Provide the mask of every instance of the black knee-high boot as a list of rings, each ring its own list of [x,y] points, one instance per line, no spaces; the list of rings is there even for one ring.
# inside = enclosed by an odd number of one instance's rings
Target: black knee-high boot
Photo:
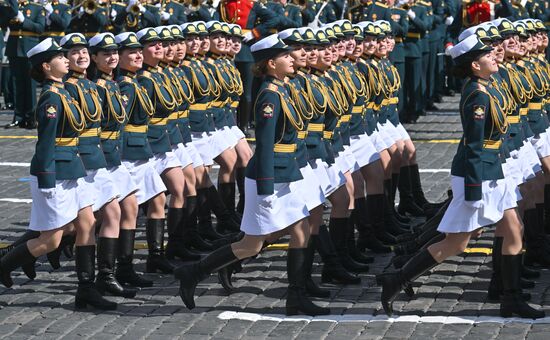
[[[418,207],[425,211],[428,210],[441,207],[442,203],[432,203],[427,200],[423,191],[419,172],[419,168],[418,164],[412,164],[414,165],[407,166],[406,169],[410,176],[411,185],[414,201]]]
[[[376,197],[367,196],[370,198],[363,197],[355,199],[355,208],[352,212],[351,217],[355,223],[358,231],[358,239],[356,244],[359,251],[364,251],[366,247],[376,253],[387,253],[391,252],[391,248],[383,244],[378,236],[389,239],[396,242],[395,238],[391,235],[387,234],[383,229],[384,220],[382,211],[375,209],[382,209],[382,202],[377,202]],[[373,196],[377,196],[379,200],[383,199],[383,195],[371,195]]]
[[[419,217],[424,215],[424,211],[415,201],[413,193],[413,187],[411,175],[410,166],[405,166],[400,168],[400,179],[398,187],[400,195],[400,202],[398,208],[398,212],[402,214],[410,213],[410,215]]]
[[[409,224],[412,220],[408,217],[399,213],[396,209],[395,206],[395,199],[400,177],[400,173],[392,173],[391,186],[391,190],[390,207],[396,219],[401,223],[405,224]]]
[[[226,230],[232,232],[240,232],[240,221],[235,214],[234,214],[228,209],[215,186],[211,185],[207,190],[209,203],[211,208],[215,215],[217,219],[217,223],[218,229],[222,230]]]
[[[166,258],[171,259],[179,258],[185,261],[195,261],[200,259],[200,255],[192,251],[185,247],[184,234],[184,226],[185,222],[184,219],[187,214],[187,208],[168,208],[167,219],[168,240],[166,248]]]
[[[325,298],[330,297],[330,291],[319,287],[311,277],[314,258],[315,247],[313,241],[310,237],[306,250],[305,257],[305,269],[306,274],[305,281],[305,287],[307,294],[314,297]]]
[[[30,252],[25,241],[25,244],[24,242],[13,248],[0,259],[0,281],[5,287],[9,288],[13,285],[13,281],[11,277],[11,272],[17,268],[27,266],[30,264],[34,265],[36,259]]]
[[[494,239],[492,255],[492,274],[488,289],[488,298],[491,300],[499,300],[502,293],[502,289],[501,264],[502,253],[503,237],[495,237]]]
[[[390,234],[399,237],[403,240],[412,238],[411,232],[409,224],[401,223],[396,217],[394,211],[394,205],[392,195],[392,179],[388,179],[384,181],[384,194],[386,197],[384,208],[385,230]]]
[[[134,288],[126,288],[121,285],[115,277],[115,265],[116,249],[118,242],[118,238],[113,238],[99,237],[97,245],[97,262],[98,272],[96,280],[96,288],[103,294],[108,293],[115,296],[120,296],[128,298],[133,298],[137,294],[138,290]]]
[[[519,255],[502,255],[501,266],[503,293],[501,300],[500,313],[501,317],[512,317],[513,315],[517,315],[523,318],[530,318],[534,319],[546,317],[544,311],[539,311],[531,307],[525,302],[521,296],[520,281],[520,274],[522,257]]]
[[[359,263],[364,264],[369,264],[374,262],[374,258],[366,255],[359,251],[357,248],[355,236],[355,226],[354,209],[351,214],[348,220],[347,229],[347,249],[349,254],[352,259]]]
[[[194,296],[195,289],[198,283],[206,278],[212,273],[217,271],[226,266],[238,261],[238,259],[234,254],[230,245],[226,245],[214,251],[199,261],[194,263],[182,265],[174,270],[174,274],[176,279],[180,280],[180,284],[179,293],[182,300],[188,309],[192,309],[195,307]]]
[[[19,245],[24,244],[29,240],[37,238],[40,236],[40,232],[31,230],[27,230],[24,234],[19,237],[18,239],[8,246],[4,248],[0,249],[0,259],[9,252]],[[36,271],[35,266],[36,258],[35,261],[26,264],[22,266],[22,270],[29,279],[33,280],[36,276]]]
[[[544,189],[544,229],[546,234],[550,234],[550,184],[545,184]]]
[[[396,271],[380,274],[375,277],[378,285],[382,286],[381,302],[385,312],[390,317],[393,313],[393,301],[404,287],[430,269],[434,267],[437,263],[426,248],[415,256],[400,269]]]
[[[319,227],[319,235],[310,235],[317,251],[320,255],[323,263],[322,278],[322,283],[330,283],[332,282],[342,284],[359,284],[362,280],[355,275],[347,271],[343,266],[340,261],[333,244],[328,229],[324,224]]]
[[[197,194],[196,215],[198,218],[198,232],[204,240],[209,240],[214,241],[223,238],[227,236],[225,233],[221,233],[214,227],[212,219],[211,210],[211,200],[208,199],[209,193],[209,188],[197,188]],[[208,247],[203,244],[198,248],[200,249],[209,250]],[[222,230],[221,225],[218,225],[219,229]],[[197,243],[203,243],[198,240],[197,239]],[[214,249],[212,246],[210,250]]]
[[[218,192],[226,208],[231,214],[235,214],[235,209],[236,189],[235,184],[234,182],[224,183],[220,183],[222,182],[218,183]]]
[[[121,229],[119,234],[117,259],[116,278],[121,284],[127,284],[136,287],[153,287],[153,282],[142,277],[135,272],[133,264],[135,234],[135,230],[131,230]]]
[[[58,269],[61,267],[60,260],[61,253],[64,252],[66,253],[66,250],[69,246],[70,248],[74,247],[74,243],[76,239],[76,235],[64,235],[61,240],[59,246],[53,251],[47,254],[48,263],[49,262],[53,269]]]
[[[104,298],[97,289],[95,285],[95,257],[96,245],[91,245],[89,246],[76,246],[75,251],[75,259],[76,271],[78,279],[78,286],[75,298],[75,308],[80,309],[85,308],[89,305],[95,308],[105,310],[114,310],[117,308],[117,304]]]
[[[524,234],[526,250],[524,258],[525,264],[530,266],[537,265],[544,267],[550,267],[550,255],[545,249],[545,244],[546,240],[545,235],[540,232],[543,227],[541,224],[542,220],[541,215],[543,212],[539,209],[528,209],[524,211]]]
[[[330,309],[321,307],[316,305],[307,297],[305,288],[306,284],[306,248],[289,248],[287,255],[287,269],[289,286],[288,287],[286,303],[286,315],[290,316],[293,315],[302,314],[301,313],[312,316],[321,315],[326,315],[330,314]]]
[[[347,245],[348,222],[348,218],[330,218],[329,227],[329,232],[337,253],[340,261],[344,267],[349,271],[356,272],[368,272],[369,268],[366,264],[362,264],[357,262],[350,257]]]
[[[239,191],[239,201],[238,201],[236,210],[238,213],[242,215],[244,210],[245,196],[245,175],[246,167],[238,167],[235,172],[236,180],[237,187]]]
[[[173,273],[174,266],[166,259],[164,251],[164,231],[165,219],[148,219],[146,227],[146,235],[149,253],[147,257],[146,266],[146,272],[151,273],[159,271],[163,273]]]

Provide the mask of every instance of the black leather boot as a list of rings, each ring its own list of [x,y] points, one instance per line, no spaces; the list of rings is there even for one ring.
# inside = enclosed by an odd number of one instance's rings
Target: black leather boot
[[[218,192],[226,208],[231,214],[235,214],[235,203],[236,189],[235,184],[234,182],[230,182],[226,183],[219,182],[218,185]]]
[[[355,199],[355,208],[352,212],[351,218],[355,222],[358,233],[358,238],[356,244],[358,250],[363,251],[367,248],[378,254],[391,252],[391,248],[383,244],[375,235],[374,225],[377,223],[383,224],[383,216],[378,212],[373,210],[374,206],[378,204],[375,200],[363,197]]]
[[[535,279],[540,277],[540,272],[537,270],[527,267],[526,265],[522,265],[522,270],[521,274],[522,278],[531,279]],[[524,254],[521,255],[524,256]]]
[[[198,188],[197,191],[197,202],[196,206],[198,219],[198,231],[203,239],[213,241],[221,239],[226,237],[229,235],[224,231],[221,230],[224,229],[224,225],[218,224],[218,228],[215,228],[212,220],[211,209],[211,200],[208,199],[209,192],[209,188]]]
[[[502,253],[503,237],[495,237],[493,242],[492,261],[492,269],[493,269],[491,278],[488,289],[488,300],[500,300],[502,292],[501,261]]]
[[[210,273],[215,272],[226,266],[238,261],[231,248],[231,245],[226,245],[214,251],[199,261],[189,264],[185,264],[179,267],[174,270],[174,275],[176,279],[180,280],[180,284],[179,293],[182,300],[188,309],[191,309],[195,308],[194,295],[195,289],[198,283],[208,277]]]
[[[349,218],[330,218],[329,227],[329,232],[337,253],[340,261],[346,270],[353,272],[368,272],[369,268],[368,265],[356,262],[350,255],[347,246],[348,222]]]
[[[425,211],[440,207],[442,203],[433,203],[428,201],[425,197],[422,187],[418,164],[414,164],[406,167],[406,171],[409,173],[414,201],[418,207],[422,208]]]
[[[426,248],[416,255],[399,270],[380,274],[376,276],[377,285],[382,286],[381,302],[385,312],[390,317],[393,313],[393,301],[404,287],[409,286],[409,283],[413,281],[427,271],[437,265],[437,263]]]
[[[75,298],[75,308],[80,309],[86,308],[89,305],[95,308],[103,310],[114,310],[117,308],[117,304],[104,298],[97,289],[94,282],[95,278],[95,257],[96,245],[92,245],[88,246],[76,246],[75,251],[75,262],[78,281],[78,286]]]
[[[390,206],[394,215],[394,216],[400,223],[405,224],[410,224],[412,220],[408,217],[399,213],[396,209],[395,206],[395,200],[397,188],[399,182],[400,174],[398,173],[392,173],[391,188],[391,193]]]
[[[289,316],[303,314],[313,316],[330,314],[330,309],[321,307],[316,305],[307,297],[305,288],[306,284],[306,266],[305,262],[306,258],[306,248],[289,248],[287,255],[287,269],[289,286],[288,287],[286,303],[286,315]]]
[[[546,234],[550,234],[550,184],[545,184],[544,189],[544,230]]]
[[[16,247],[21,244],[25,244],[28,240],[37,238],[40,236],[40,232],[31,230],[28,230],[10,245],[4,248],[0,249],[0,258],[1,258]],[[34,280],[36,277],[36,267],[35,269],[36,258],[34,262],[24,264],[22,267],[22,270],[29,279]]]
[[[148,219],[146,227],[146,235],[149,253],[147,257],[146,266],[146,272],[153,273],[159,271],[166,274],[173,272],[174,267],[166,258],[164,252],[164,229],[165,219]]]
[[[550,254],[545,249],[545,234],[542,229],[543,227],[542,223],[543,219],[543,212],[539,207],[534,209],[528,209],[524,211],[524,232],[526,251],[524,257],[524,263],[529,266],[538,266],[546,268],[550,268]]]
[[[207,189],[208,195],[207,197],[209,201],[212,210],[217,219],[218,229],[227,231],[232,232],[240,232],[240,219],[226,207],[216,187],[212,185]]]
[[[340,284],[359,284],[362,280],[355,275],[349,272],[344,268],[339,259],[333,244],[328,230],[326,226],[324,225],[319,227],[319,235],[311,235],[312,239],[317,251],[320,255],[323,263],[322,278],[322,283],[330,283],[332,282]]]
[[[244,186],[245,178],[245,173],[246,167],[238,167],[235,171],[235,176],[237,187],[239,191],[239,200],[237,204],[236,211],[236,212],[242,216],[243,212],[244,212],[245,192],[245,184]]]
[[[136,287],[153,287],[153,281],[144,278],[136,273],[133,264],[134,245],[135,237],[135,230],[131,230],[121,229],[119,234],[117,260],[116,273],[115,277],[121,284],[125,284]]]
[[[385,194],[377,194],[375,195],[368,195],[366,199],[366,207],[367,219],[374,231],[374,237],[383,244],[392,245],[399,243],[399,240],[393,235],[386,230],[387,226],[386,218],[387,212],[387,206]],[[359,249],[362,250],[366,247],[368,248],[365,243],[369,242],[371,244],[375,242],[372,234],[368,235],[363,235],[367,238],[363,238],[360,232],[360,236],[357,244]],[[368,249],[375,250],[370,248]]]
[[[185,246],[184,235],[184,229],[186,221],[184,219],[187,214],[187,208],[168,208],[167,219],[168,242],[166,246],[166,258],[171,260],[178,258],[184,261],[196,261],[200,259],[200,255],[192,251]]]
[[[305,288],[308,295],[314,297],[322,298],[326,298],[330,297],[330,291],[326,289],[319,287],[311,277],[314,258],[315,247],[311,238],[310,238],[305,254],[305,269],[304,267],[305,273]]]
[[[216,240],[218,233],[214,234],[215,230],[212,223],[209,206],[207,202],[207,193],[206,189],[197,189],[197,195],[196,199],[187,200],[186,208],[187,214],[184,220],[184,238],[187,249],[193,249],[201,252],[205,251],[207,252],[216,249],[216,247],[202,235],[209,235]],[[199,230],[199,226],[197,222],[199,212],[203,215],[200,218],[203,224],[200,227],[204,230]]]
[[[399,191],[400,195],[400,202],[398,208],[398,212],[402,214],[409,214],[416,217],[421,217],[425,215],[424,211],[421,206],[418,206],[414,199],[410,167],[404,166],[406,167],[401,167],[400,180],[398,186]]]
[[[394,198],[392,194],[392,180],[387,178],[384,182],[384,194],[386,199],[385,212],[385,217],[386,231],[391,234],[397,237],[401,235],[410,234],[410,227],[406,224],[401,223],[396,216],[395,212],[394,203]]]
[[[115,262],[116,250],[118,239],[114,238],[99,237],[97,247],[97,262],[98,272],[96,280],[96,287],[103,296],[106,293],[110,294],[114,296],[119,296],[127,298],[133,298],[137,295],[138,289],[132,288],[125,288],[119,283],[115,277]]]
[[[536,319],[545,317],[544,311],[540,311],[533,308],[526,303],[521,296],[520,283],[520,274],[522,257],[519,255],[502,255],[501,262],[501,267],[503,291],[500,308],[500,315],[503,317],[512,317],[513,315],[517,315],[523,318],[529,318]]]
[[[56,270],[60,268],[61,267],[60,260],[61,253],[64,252],[67,247],[73,248],[76,237],[75,235],[64,235],[61,240],[60,244],[59,245],[55,250],[51,252],[46,255],[48,260],[48,261],[54,270]]]
[[[365,264],[369,264],[374,262],[374,258],[363,253],[358,250],[356,245],[355,232],[355,227],[354,216],[353,212],[348,220],[347,229],[347,247],[350,257],[354,260],[359,263]]]
[[[9,288],[13,285],[13,281],[11,277],[11,272],[17,268],[21,266],[22,267],[31,264],[34,266],[36,259],[30,252],[25,241],[25,243],[20,244],[13,248],[0,259],[0,281],[5,287]]]

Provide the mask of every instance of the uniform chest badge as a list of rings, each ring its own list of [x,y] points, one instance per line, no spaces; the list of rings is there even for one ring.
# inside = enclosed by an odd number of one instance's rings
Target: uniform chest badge
[[[485,106],[479,105],[477,105],[473,107],[474,117],[475,120],[483,120],[485,117]]]
[[[375,21],[376,21],[377,17],[377,15],[378,14],[374,13],[372,15],[372,20]]]
[[[392,14],[391,18],[392,18],[393,21],[398,22],[400,20],[401,16],[400,14]]]
[[[121,98],[123,106],[127,106],[129,99],[128,97],[124,92],[121,96]]]
[[[261,110],[264,118],[272,118],[273,116],[274,109],[274,105],[270,103],[264,103]]]
[[[48,104],[46,108],[46,117],[50,119],[52,119],[56,118],[57,110],[57,106],[52,104]]]
[[[32,13],[33,12],[29,9],[27,9],[26,12],[26,16],[30,17],[30,16]]]

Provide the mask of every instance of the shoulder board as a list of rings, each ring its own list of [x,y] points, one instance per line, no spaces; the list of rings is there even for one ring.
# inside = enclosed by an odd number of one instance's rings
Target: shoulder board
[[[98,79],[97,81],[97,85],[103,87],[107,86],[106,85],[106,81],[103,79]]]
[[[215,64],[215,61],[214,60],[209,58],[209,59],[206,60],[207,63],[213,65]]]
[[[78,79],[74,78],[68,78],[70,79],[66,80],[67,83],[75,85],[78,83]]]
[[[188,66],[192,65],[190,64],[192,63],[188,60],[184,60],[183,63],[183,65]]]
[[[488,92],[485,86],[481,84],[478,83],[477,86],[477,90],[478,90],[484,93],[488,93]]]
[[[384,8],[388,8],[388,6],[386,4],[378,2],[375,3],[375,4],[380,7]]]
[[[523,60],[519,60],[516,62],[518,66],[524,67],[525,66],[525,62]]]
[[[143,71],[143,73],[138,76],[143,77],[149,78],[151,77],[151,73],[148,71]]]
[[[128,5],[121,2],[111,2],[112,5],[115,5],[126,6]]]
[[[274,84],[269,84],[267,87],[267,89],[275,92],[278,92],[278,86]]]
[[[59,92],[58,88],[54,86],[50,86],[47,90],[48,91],[58,94]]]
[[[132,78],[128,76],[123,76],[121,80],[121,82],[132,82]]]

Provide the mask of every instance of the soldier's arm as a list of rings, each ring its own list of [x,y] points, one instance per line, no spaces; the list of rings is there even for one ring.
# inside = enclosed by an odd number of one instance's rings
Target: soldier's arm
[[[132,84],[128,82],[120,82],[119,85],[120,90],[121,94],[122,102],[124,106],[125,111],[129,117],[131,114],[131,110],[133,106],[135,97],[135,86]]]
[[[274,191],[274,151],[275,131],[278,118],[280,114],[280,98],[278,94],[270,90],[264,89],[258,96],[254,105],[254,113],[256,125],[256,147],[255,151],[256,163],[256,171],[257,195],[271,195]]]
[[[418,12],[414,19],[409,18],[409,22],[416,27],[417,30],[421,31],[425,31],[427,30],[426,21],[426,12],[424,8],[420,6],[417,6],[417,10]]]
[[[38,33],[43,33],[45,29],[45,13],[43,9],[39,9],[39,13],[35,16],[34,20],[29,19],[31,18],[26,17],[22,24],[22,29],[24,30],[33,32]]]
[[[479,90],[475,90],[464,102],[462,111],[464,124],[465,169],[465,201],[476,201],[482,199],[482,164],[481,157],[485,132],[485,119],[490,113],[490,99],[488,94]]]
[[[160,15],[156,7],[152,6],[146,6],[146,10],[142,15],[143,19],[144,27],[156,27],[161,25],[161,20]]]
[[[254,27],[252,31],[255,37],[258,38],[261,36],[267,36],[270,29],[276,29],[279,24],[279,19],[276,13],[274,12],[266,6],[261,4],[255,1],[249,17],[249,21],[253,17],[256,17],[260,19],[260,23]],[[254,16],[252,12],[256,12]]]
[[[64,29],[68,27],[70,23],[71,19],[71,14],[69,6],[61,8],[61,9],[59,13],[55,13],[55,11],[51,13],[49,18],[52,23],[55,23]]]
[[[400,10],[396,10],[396,12],[392,14],[392,18],[389,22],[391,23],[392,29],[395,35],[400,37],[405,36],[408,31],[408,25],[407,15],[405,11]],[[393,16],[396,16],[394,15],[399,15],[399,19],[397,21],[393,20]]]
[[[302,25],[302,18],[301,14],[299,10],[290,10],[290,8],[288,13],[292,13],[292,15],[288,15],[288,16],[285,15],[279,16],[281,28],[294,28],[301,27]],[[295,6],[291,4],[286,6]]]
[[[433,14],[434,26],[442,24],[445,20],[446,15],[445,14],[445,7],[441,5],[443,4],[440,2],[436,3],[432,3],[433,7]]]
[[[16,0],[7,0],[8,6],[7,6],[2,9],[4,13],[3,14],[3,18],[2,19],[7,22],[11,19],[17,16],[18,10],[18,1]]]
[[[37,122],[37,129],[38,137],[35,148],[35,153],[33,166],[35,167],[35,174],[37,178],[39,188],[54,188],[56,182],[55,159],[55,142],[57,127],[57,123],[59,116],[63,110],[63,106],[58,95],[46,90],[41,96],[38,102],[35,113],[35,118]],[[53,108],[56,110],[55,116],[47,111]]]
[[[495,5],[495,17],[500,18],[508,18],[513,21],[516,21],[515,17],[516,17],[514,14],[515,12],[510,1],[508,0],[501,0],[499,4]]]
[[[196,20],[199,21],[203,21],[207,22],[211,20],[220,20],[218,16],[218,18],[213,18],[207,6],[201,5],[199,9],[196,12]],[[219,14],[217,10],[215,13],[218,14]]]
[[[102,28],[106,26],[107,24],[107,15],[105,9],[99,8],[90,16],[93,18],[97,21],[99,27]]]
[[[187,18],[184,12],[184,7],[180,5],[178,8],[177,15],[172,14],[169,19],[168,22],[169,25],[173,25],[175,24],[179,25],[185,22],[187,22]]]
[[[312,6],[312,2],[309,2],[307,6],[301,11],[302,17],[303,25],[306,25],[310,23],[314,20],[316,14]]]

